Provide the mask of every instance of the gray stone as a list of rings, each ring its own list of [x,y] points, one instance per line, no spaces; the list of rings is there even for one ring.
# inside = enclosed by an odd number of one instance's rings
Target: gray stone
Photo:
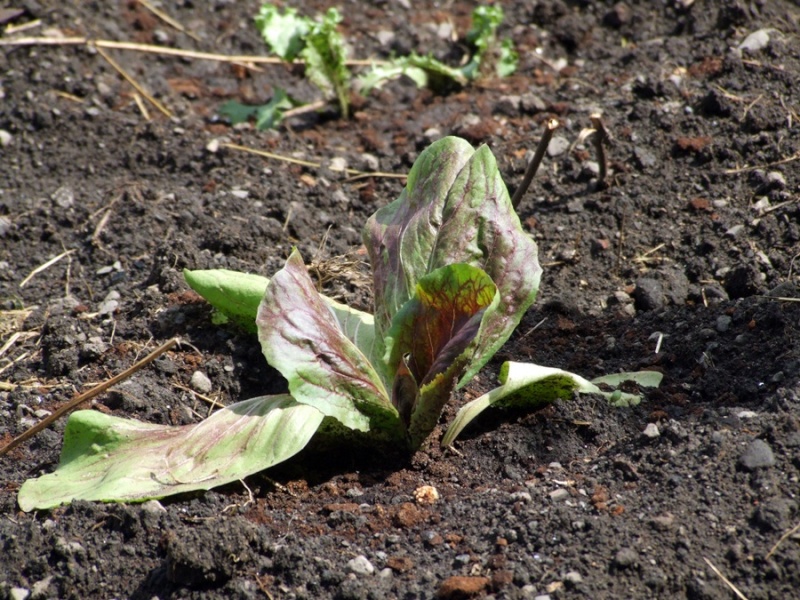
[[[574,585],[581,583],[583,580],[581,574],[576,571],[569,571],[564,577],[565,582]]]
[[[570,497],[569,491],[563,488],[559,488],[554,490],[549,493],[550,498],[555,502],[560,502],[565,500]]]
[[[784,189],[787,184],[785,176],[781,172],[777,171],[772,171],[767,174],[766,179],[767,184],[772,188],[780,189]]]
[[[664,305],[666,300],[662,286],[657,280],[650,278],[640,278],[637,282],[633,294],[636,309],[645,311],[661,309]]]
[[[161,514],[167,512],[166,508],[157,500],[150,500],[141,504],[141,508],[144,512],[152,514]]]
[[[537,95],[531,92],[523,94],[520,98],[520,105],[522,110],[526,113],[533,114],[545,111],[548,105]]]
[[[746,469],[751,471],[763,468],[773,467],[776,463],[774,454],[770,446],[763,440],[759,439],[755,439],[748,445],[740,457],[738,462]]]
[[[369,171],[380,171],[380,162],[377,156],[369,153],[362,153],[360,157],[363,169]]]
[[[502,114],[511,117],[518,116],[521,105],[521,98],[517,95],[501,95],[498,99],[494,107],[494,112]]]
[[[196,371],[191,375],[190,386],[195,390],[204,394],[208,394],[214,389],[211,381],[206,374],[200,371]]]
[[[721,333],[727,332],[730,327],[732,321],[732,317],[728,315],[719,315],[716,320],[716,330]]]
[[[657,158],[652,152],[642,147],[636,147],[633,151],[635,159],[641,169],[646,169],[651,168],[657,164]]]
[[[12,600],[26,600],[30,595],[30,591],[26,588],[14,587],[9,590],[9,598]]]
[[[74,204],[75,198],[73,190],[68,186],[62,186],[55,191],[52,195],[52,199],[55,203],[58,206],[65,209],[71,208]]]
[[[570,146],[569,140],[561,136],[557,136],[552,138],[548,145],[547,150],[548,156],[552,157],[556,157],[566,153]]]
[[[760,29],[746,36],[743,42],[739,44],[738,49],[741,51],[746,51],[754,53],[764,49],[769,45],[770,41],[769,29]]]
[[[37,582],[32,586],[31,595],[32,599],[35,600],[38,598],[45,598],[49,597],[47,591],[54,576],[50,575]]]
[[[637,552],[630,548],[620,548],[615,555],[613,561],[613,565],[619,569],[626,569],[637,566],[639,560],[639,556]]]
[[[644,430],[642,434],[645,438],[654,439],[658,438],[660,436],[660,432],[658,426],[654,423],[648,423]]]
[[[375,569],[371,562],[363,555],[359,555],[347,562],[347,570],[356,575],[370,575],[374,573]]]

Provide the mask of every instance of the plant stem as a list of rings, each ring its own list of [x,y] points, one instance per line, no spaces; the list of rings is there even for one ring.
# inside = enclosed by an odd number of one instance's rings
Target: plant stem
[[[594,130],[593,141],[599,166],[598,181],[598,185],[603,185],[607,176],[607,162],[604,147],[604,143],[608,141],[608,135],[603,124],[601,116],[598,112],[589,116]]]
[[[520,185],[517,189],[511,201],[513,207],[516,211],[520,203],[522,198],[529,187],[542,161],[544,154],[555,131],[559,127],[559,123],[557,119],[549,119],[545,125],[545,130],[532,159],[528,165],[526,172]]]

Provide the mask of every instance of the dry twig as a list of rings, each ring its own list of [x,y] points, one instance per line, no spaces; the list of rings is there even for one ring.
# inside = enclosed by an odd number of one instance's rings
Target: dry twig
[[[48,427],[64,415],[70,412],[83,403],[99,395],[118,383],[128,378],[135,373],[175,346],[178,342],[178,338],[173,338],[157,348],[143,359],[139,361],[124,371],[101,384],[84,393],[79,395],[62,406],[40,422],[15,438],[0,450],[1,457],[22,443]]]
[[[36,268],[27,276],[20,282],[19,287],[21,288],[25,286],[35,275],[45,270],[65,257],[73,253],[75,250],[67,250]]]
[[[20,46],[43,45],[59,46],[64,45],[79,45],[100,48],[125,50],[194,59],[208,60],[231,63],[274,64],[278,65],[286,63],[281,58],[251,55],[225,55],[214,53],[193,51],[148,44],[107,40],[96,40],[86,37],[27,37],[14,39],[0,39],[0,46]],[[386,64],[386,61],[372,60],[349,60],[345,62],[349,66],[366,66]],[[305,65],[304,61],[296,60],[293,64]]]
[[[718,577],[731,589],[740,600],[748,600],[746,596],[740,591],[736,587],[731,581],[727,579],[723,573],[711,562],[708,558],[704,557],[704,560]]]
[[[129,74],[106,52],[101,47],[97,47],[98,53],[134,87],[139,94],[144,97],[150,102],[163,114],[168,118],[172,118],[172,113],[163,105],[153,97]]]
[[[538,169],[555,130],[559,127],[559,123],[557,119],[549,119],[545,126],[545,130],[534,154],[527,168],[523,179],[511,200],[512,206],[516,211],[523,197],[530,185]]]

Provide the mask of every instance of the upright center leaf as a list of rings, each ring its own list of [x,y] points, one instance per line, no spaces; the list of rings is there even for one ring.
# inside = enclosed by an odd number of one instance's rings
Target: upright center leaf
[[[497,287],[482,269],[465,264],[452,264],[435,270],[418,281],[413,296],[396,314],[386,338],[386,356],[387,370],[393,382],[392,401],[408,427],[420,415],[425,415],[417,428],[424,439],[435,424],[442,407],[449,397],[454,382],[471,358],[473,349],[469,349],[480,328],[485,311],[498,301]]]

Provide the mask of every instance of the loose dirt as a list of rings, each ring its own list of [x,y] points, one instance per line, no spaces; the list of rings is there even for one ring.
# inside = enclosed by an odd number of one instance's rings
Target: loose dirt
[[[0,357],[0,442],[7,442],[77,393],[121,371],[158,344],[177,334],[189,342],[93,403],[95,409],[160,424],[196,423],[210,408],[187,388],[195,370],[206,374],[220,403],[285,390],[285,381],[264,363],[255,338],[211,323],[209,309],[182,283],[181,268],[232,268],[271,276],[295,245],[317,268],[325,293],[369,309],[359,231],[369,214],[398,196],[405,181],[387,177],[349,178],[331,165],[403,175],[431,140],[451,133],[490,146],[513,193],[547,118],[563,125],[518,213],[537,243],[545,271],[538,301],[500,354],[453,402],[442,420],[446,424],[460,404],[493,387],[502,360],[531,361],[592,376],[647,367],[664,372],[664,383],[636,408],[614,409],[597,397],[580,397],[531,414],[493,412],[483,416],[447,451],[432,442],[410,460],[368,448],[311,448],[285,465],[223,489],[139,505],[77,503],[48,512],[22,513],[15,496],[23,480],[54,470],[58,461],[64,421],[0,459],[0,598],[413,598],[487,596],[498,598],[800,598],[800,537],[796,532],[800,467],[800,292],[800,107],[799,10],[792,1],[571,2],[507,1],[504,27],[521,54],[518,74],[436,94],[399,80],[354,103],[354,115],[345,122],[330,108],[290,119],[276,132],[229,125],[216,112],[225,100],[264,104],[279,86],[306,103],[321,99],[299,67],[238,65],[117,50],[104,50],[174,115],[167,119],[114,70],[97,50],[81,45],[2,46],[0,64],[0,289],[3,351]],[[22,13],[0,12],[9,25],[40,24],[2,39],[59,33],[231,54],[265,53],[252,21],[258,2],[165,2],[164,9],[198,39],[179,33],[138,3],[19,3]],[[340,5],[353,58],[377,58],[413,50],[453,62],[461,58],[473,3],[349,2]],[[611,136],[608,185],[597,185],[597,159],[591,144],[574,144],[597,111]],[[227,142],[322,164],[315,169],[249,154],[223,144]],[[418,504],[414,492],[424,484],[436,487],[441,498],[433,504]],[[316,14],[331,2],[293,2],[302,14]],[[65,252],[62,258],[20,285],[34,270]]]

